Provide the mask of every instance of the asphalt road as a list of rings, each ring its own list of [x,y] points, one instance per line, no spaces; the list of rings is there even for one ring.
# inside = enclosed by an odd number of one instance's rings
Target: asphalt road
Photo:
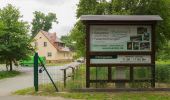
[[[17,67],[19,68],[15,68],[15,70],[18,70],[22,72],[22,74],[18,76],[12,78],[8,78],[0,80],[0,100],[72,100],[70,99],[66,99],[59,97],[47,97],[31,96],[15,96],[11,95],[11,93],[17,90],[24,89],[24,88],[33,87],[33,68],[31,67]],[[62,81],[63,77],[63,71],[62,73],[61,69],[67,66],[51,66],[47,68],[47,69],[54,80],[55,81]],[[50,81],[45,72],[46,71],[42,71],[44,72],[39,74],[39,78],[40,84],[49,83]],[[68,64],[71,65],[78,64],[76,63],[70,63],[72,64]],[[4,70],[6,69],[2,69],[2,66],[0,70]],[[69,73],[72,71],[70,70],[67,72]]]

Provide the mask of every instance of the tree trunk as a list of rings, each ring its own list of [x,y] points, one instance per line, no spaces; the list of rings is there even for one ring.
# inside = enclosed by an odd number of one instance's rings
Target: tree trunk
[[[12,71],[13,70],[12,65],[12,60],[10,60],[10,71]]]
[[[6,60],[6,69],[8,72],[8,62]]]

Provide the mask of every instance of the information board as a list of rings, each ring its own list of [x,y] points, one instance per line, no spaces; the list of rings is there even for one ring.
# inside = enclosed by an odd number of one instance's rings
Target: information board
[[[151,56],[149,55],[120,55],[116,56],[118,55],[114,55],[112,56],[92,56],[90,60],[90,63],[93,64],[114,64],[112,63],[117,64],[150,64],[151,62]]]
[[[111,25],[91,25],[90,28],[90,51],[93,52],[106,52],[123,51],[127,52],[130,51],[151,51],[151,26],[147,25]]]

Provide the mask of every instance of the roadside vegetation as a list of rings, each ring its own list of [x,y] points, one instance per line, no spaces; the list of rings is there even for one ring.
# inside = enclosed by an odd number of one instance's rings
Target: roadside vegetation
[[[0,80],[6,78],[14,77],[21,74],[21,72],[17,71],[0,71]]]
[[[39,92],[35,92],[34,89],[35,88],[29,88],[21,90],[16,91],[14,94],[21,95],[30,95],[53,96],[59,96],[67,98],[79,99],[94,100],[137,100],[169,100],[170,98],[170,92],[121,92],[117,93],[103,92],[93,92],[89,93],[85,92],[74,92],[74,88],[75,89],[85,88],[85,65],[82,65],[75,73],[74,80],[72,79],[68,79],[65,88],[62,82],[56,82],[57,87],[58,87],[60,92],[59,93],[55,92],[55,90],[52,84],[44,84],[39,86]],[[165,64],[157,62],[156,71],[156,87],[170,87],[170,69],[168,64]],[[131,83],[130,82],[129,87],[134,88],[146,88],[150,87],[150,84],[146,82],[144,83]],[[97,83],[93,83],[92,85],[91,83],[91,87],[96,88],[96,87],[101,88],[114,88],[113,85],[109,84],[101,83],[95,84]],[[138,78],[140,78],[147,77],[148,71],[143,69],[142,71],[141,69],[136,71],[138,72],[134,74],[136,75],[134,76],[138,76]],[[98,77],[103,78],[105,78],[104,73],[105,75],[105,72],[103,68],[102,70],[98,76]],[[91,73],[92,75],[91,79],[92,78],[95,78],[96,73],[96,69],[92,69]]]

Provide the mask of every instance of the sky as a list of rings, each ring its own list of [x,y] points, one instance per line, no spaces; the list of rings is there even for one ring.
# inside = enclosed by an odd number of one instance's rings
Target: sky
[[[53,22],[52,30],[51,28],[50,32],[56,32],[58,37],[61,37],[63,35],[67,35],[73,27],[77,19],[76,18],[76,13],[77,5],[79,1],[80,0],[0,0],[0,9],[1,9],[6,6],[8,5],[6,4],[11,4],[19,9],[21,13],[22,16],[23,14],[23,20],[28,22],[31,23],[34,16],[33,17],[33,12],[36,11],[40,11],[46,14],[48,14],[50,12],[55,13],[57,17],[57,19],[59,23],[58,24],[54,24]]]

